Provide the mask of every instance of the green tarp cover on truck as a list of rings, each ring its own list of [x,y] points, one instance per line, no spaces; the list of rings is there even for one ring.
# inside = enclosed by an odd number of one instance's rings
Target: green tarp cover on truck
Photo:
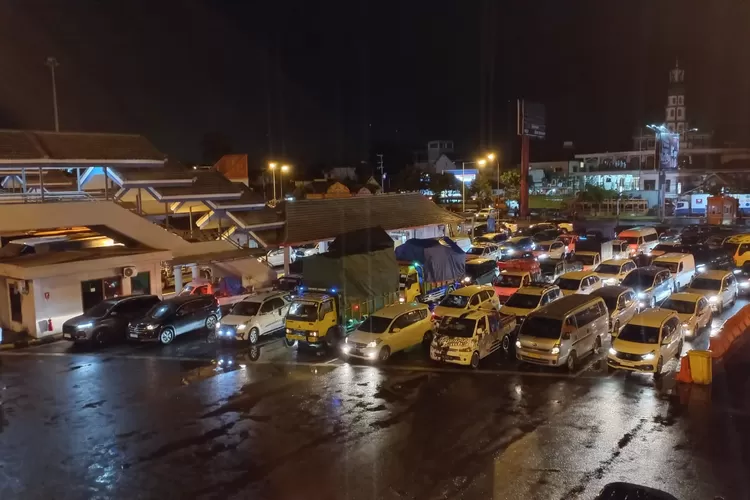
[[[309,288],[335,288],[346,297],[363,299],[397,292],[399,288],[399,269],[392,244],[384,248],[384,236],[390,239],[382,228],[370,228],[366,230],[361,230],[339,236],[331,245],[337,251],[303,258],[303,285]]]

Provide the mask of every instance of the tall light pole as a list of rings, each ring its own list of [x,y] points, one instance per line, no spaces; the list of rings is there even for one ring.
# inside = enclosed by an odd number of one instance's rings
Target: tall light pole
[[[284,200],[283,189],[283,174],[289,171],[291,166],[287,165],[283,165],[280,169],[280,192],[281,196],[280,196],[282,201]]]
[[[497,172],[497,187],[498,193],[500,190],[500,173],[499,156],[494,153],[490,153],[488,154],[487,155],[487,159],[491,161],[495,161],[496,162]],[[498,195],[499,197],[499,192]]]
[[[269,168],[272,172],[273,197],[273,201],[275,205],[276,200],[276,196],[275,175],[275,171],[278,163],[272,162],[269,163]]]
[[[49,67],[51,72],[52,88],[53,103],[54,113],[54,119],[55,131],[59,133],[59,120],[57,99],[56,86],[55,69],[59,64],[55,57],[49,56],[46,60],[45,64]]]
[[[474,164],[478,164],[480,167],[486,165],[486,160],[482,159],[476,161],[468,162],[462,161],[462,180],[461,178],[462,186],[462,212],[465,212],[465,167],[468,163],[469,165]]]

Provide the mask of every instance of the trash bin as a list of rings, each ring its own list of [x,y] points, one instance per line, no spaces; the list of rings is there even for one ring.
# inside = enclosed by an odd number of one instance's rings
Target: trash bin
[[[688,354],[690,365],[690,370],[694,384],[710,385],[712,381],[712,365],[711,352],[703,350],[690,350]]]

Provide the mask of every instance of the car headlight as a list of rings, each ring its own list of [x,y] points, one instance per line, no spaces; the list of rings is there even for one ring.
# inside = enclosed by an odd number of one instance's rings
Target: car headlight
[[[236,326],[237,331],[242,331],[246,329],[247,328],[247,324],[240,324]]]
[[[93,326],[93,322],[89,322],[89,323],[78,324],[76,328],[79,330],[85,330],[92,327]]]
[[[318,331],[311,331],[307,332],[307,335],[311,337],[318,337]]]
[[[709,297],[709,302],[712,303],[717,303],[719,301],[719,297],[715,295]]]
[[[733,272],[735,274],[740,274],[742,272],[741,269],[734,269]]]
[[[739,283],[740,288],[746,288],[750,287],[750,281],[744,281]]]
[[[642,355],[642,360],[647,361],[653,360],[655,357],[655,353],[653,350],[652,352]]]
[[[463,282],[467,283],[471,281],[471,278],[467,276],[463,278]]]
[[[515,344],[517,349],[522,347],[521,344],[520,340],[517,340]]]
[[[648,295],[644,292],[638,292],[637,297],[640,299],[645,299],[647,296]]]
[[[701,264],[697,266],[696,267],[696,271],[700,273],[706,271],[706,265],[702,264]]]
[[[150,324],[146,326],[146,329],[149,330],[153,330],[155,329],[157,325]]]
[[[507,254],[508,255],[513,255],[515,251],[514,250],[509,248],[509,250],[508,248],[506,252]]]
[[[291,334],[292,332],[293,331],[289,328],[286,328],[285,332],[287,333],[285,334]]]
[[[555,346],[550,350],[551,354],[555,355],[559,354],[560,350],[559,346]]]
[[[539,259],[545,259],[549,257],[550,256],[546,253],[543,253],[538,256]]]
[[[374,348],[383,341],[379,339],[378,339],[368,343],[366,347],[369,348]]]
[[[221,327],[221,321],[217,321],[216,328],[217,328]]]
[[[458,349],[458,352],[465,352],[463,353],[471,352],[472,348],[469,346],[465,347],[463,347]]]
[[[610,355],[616,356],[617,355],[617,351],[613,348],[610,347],[608,351]]]

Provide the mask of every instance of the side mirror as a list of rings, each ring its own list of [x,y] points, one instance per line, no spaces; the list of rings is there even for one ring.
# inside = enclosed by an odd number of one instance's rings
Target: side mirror
[[[391,332],[393,333],[397,333],[401,331],[401,328],[395,327],[393,328],[392,328]]]

